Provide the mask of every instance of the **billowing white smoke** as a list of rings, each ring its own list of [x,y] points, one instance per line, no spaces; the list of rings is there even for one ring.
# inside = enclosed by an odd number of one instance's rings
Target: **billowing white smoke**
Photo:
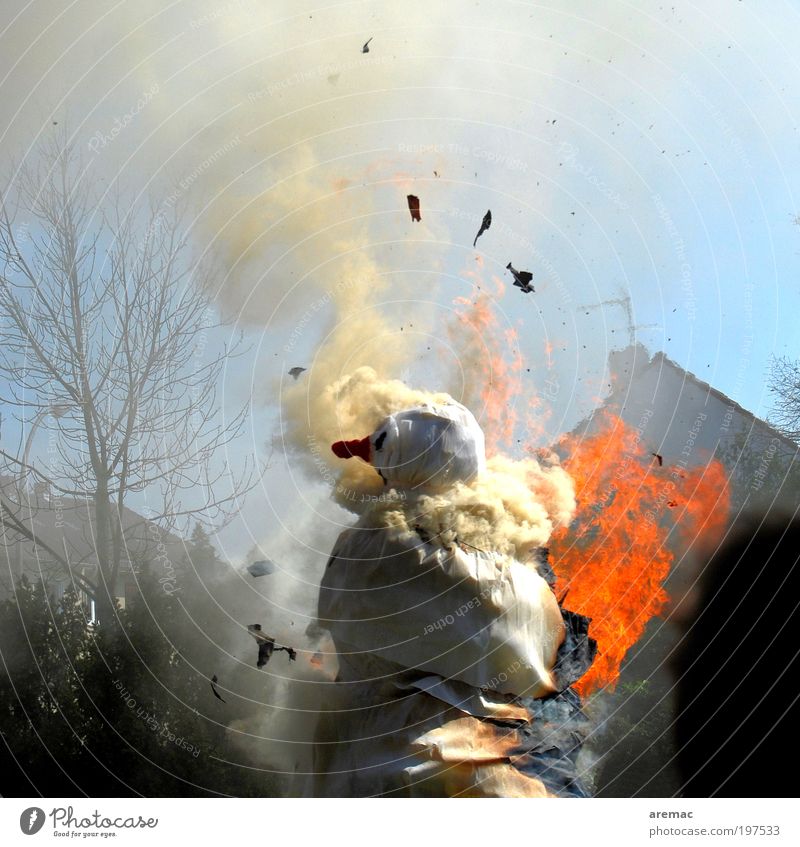
[[[370,515],[376,526],[394,526],[410,530],[418,526],[430,538],[440,538],[446,545],[456,539],[480,550],[497,552],[525,560],[535,548],[545,546],[555,528],[568,524],[575,512],[575,494],[572,478],[559,466],[557,457],[549,457],[542,461],[531,458],[518,461],[500,455],[489,458],[485,472],[471,483],[458,483],[449,491],[438,494],[398,499],[387,498],[378,500]]]

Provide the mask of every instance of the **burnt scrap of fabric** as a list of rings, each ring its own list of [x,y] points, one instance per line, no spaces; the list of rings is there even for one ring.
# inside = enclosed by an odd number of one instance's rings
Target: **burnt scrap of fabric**
[[[561,612],[565,627],[565,637],[558,651],[555,665],[552,672],[557,686],[560,690],[565,690],[583,676],[592,664],[597,653],[597,642],[588,635],[591,619],[561,607]]]
[[[487,211],[482,221],[481,226],[475,238],[473,243],[473,247],[475,247],[478,239],[484,232],[490,228],[492,221],[491,209]]]
[[[269,560],[259,560],[249,565],[247,569],[251,576],[257,577],[269,575],[275,572],[276,567],[274,563]]]
[[[268,663],[274,652],[284,651],[288,654],[290,661],[295,661],[297,654],[295,649],[286,646],[276,645],[275,639],[264,634],[260,624],[252,624],[248,626],[248,631],[255,639],[258,645],[258,652],[257,667],[262,668]]]

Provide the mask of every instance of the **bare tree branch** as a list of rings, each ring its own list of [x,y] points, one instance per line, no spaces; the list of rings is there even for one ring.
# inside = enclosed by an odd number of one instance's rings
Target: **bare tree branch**
[[[254,461],[243,460],[236,474],[218,457],[244,431],[249,403],[225,417],[218,392],[228,362],[243,351],[241,334],[227,341],[208,292],[212,290],[210,265],[194,263],[189,241],[177,212],[168,218],[160,207],[134,208],[117,195],[110,208],[100,208],[80,156],[70,146],[50,147],[36,165],[21,168],[12,188],[0,196],[0,319],[5,340],[0,351],[0,377],[5,386],[3,402],[15,410],[27,437],[20,440],[20,451],[0,450],[0,475],[15,482],[30,474],[57,493],[92,504],[92,548],[99,567],[98,585],[114,585],[127,544],[134,542],[137,523],[125,523],[124,512],[137,494],[145,492],[151,501],[157,489],[160,505],[147,520],[170,530],[184,531],[191,519],[212,527],[224,525],[236,512],[240,499],[259,479]],[[35,428],[48,421],[48,461],[44,463],[28,456]],[[13,500],[0,500],[5,519],[20,535],[34,541],[31,525],[15,512]],[[30,220],[24,240],[18,237],[14,222],[21,209]],[[70,562],[47,550],[66,570]]]
[[[775,398],[774,405],[769,417],[770,424],[782,434],[795,442],[800,441],[800,361],[784,357],[773,357],[768,382],[768,388]]]

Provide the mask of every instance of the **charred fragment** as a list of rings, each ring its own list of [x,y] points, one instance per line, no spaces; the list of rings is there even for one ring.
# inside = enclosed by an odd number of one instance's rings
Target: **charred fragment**
[[[254,638],[258,645],[258,654],[257,667],[262,668],[268,663],[274,652],[287,652],[290,661],[296,660],[296,651],[292,648],[286,646],[276,645],[275,639],[263,633],[262,628],[260,624],[252,624],[248,626],[248,631]]]
[[[535,289],[531,284],[533,278],[531,273],[527,271],[517,271],[510,262],[506,267],[511,273],[514,278],[513,285],[520,288],[525,293],[535,293]]]
[[[478,239],[484,232],[490,228],[492,220],[491,210],[487,210],[482,222],[481,226],[475,238],[473,243],[473,247],[475,247]]]
[[[558,689],[563,691],[576,682],[583,676],[592,664],[597,654],[597,642],[588,635],[591,619],[561,607],[561,612],[565,627],[565,637],[559,649],[553,673]]]
[[[408,195],[407,197],[408,207],[411,215],[412,221],[419,222],[421,221],[420,206],[420,201],[418,197],[414,195]]]
[[[291,368],[287,373],[296,380],[297,380],[301,374],[307,370],[306,368],[302,367],[296,367]]]
[[[247,569],[251,576],[255,577],[259,577],[272,574],[275,572],[276,568],[275,564],[268,560],[259,560],[248,566]]]
[[[549,560],[549,548],[545,547],[541,547],[534,551],[532,561],[538,573],[548,584],[552,588],[555,586],[557,578]]]
[[[520,746],[511,759],[514,767],[529,776],[537,778],[547,786],[549,792],[559,797],[590,797],[589,792],[578,776],[577,758],[582,745],[591,730],[590,722],[582,711],[580,698],[571,688],[545,700],[525,700],[533,719],[518,730],[521,740]]]
[[[222,696],[221,696],[216,687],[216,683],[218,682],[218,678],[216,674],[214,674],[210,681],[211,688],[213,693],[215,697],[224,703],[226,702]]]
[[[423,544],[428,544],[432,541],[430,534],[422,527],[418,525],[414,525],[414,529],[419,537]]]

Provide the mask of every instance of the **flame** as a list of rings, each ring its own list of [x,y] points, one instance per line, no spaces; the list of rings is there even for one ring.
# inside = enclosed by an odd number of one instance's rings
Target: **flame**
[[[597,688],[615,685],[625,653],[640,639],[649,621],[663,612],[670,599],[663,585],[673,566],[678,549],[686,550],[697,538],[708,544],[721,537],[729,510],[728,480],[722,464],[715,459],[689,469],[684,464],[659,466],[642,442],[642,431],[626,424],[618,415],[606,410],[597,414],[598,430],[591,436],[564,436],[557,447],[565,459],[562,465],[575,482],[579,505],[574,522],[555,531],[550,541],[554,567],[561,584],[558,591],[568,590],[567,607],[592,618],[591,635],[599,642],[596,662],[576,687],[584,696]],[[492,286],[481,282],[481,262],[477,269],[464,273],[473,282],[472,296],[455,299],[458,320],[451,335],[472,382],[463,401],[474,409],[480,409],[479,418],[485,432],[489,456],[512,444],[518,422],[517,401],[521,398],[523,361],[513,329],[504,330],[494,309],[505,288],[501,279],[492,276]],[[541,392],[529,392],[523,413],[527,427],[525,450],[532,451],[534,443],[550,443],[545,430],[559,386],[555,376],[552,341],[543,342],[547,377]]]
[[[493,275],[489,291],[480,285],[480,274],[475,271],[467,271],[464,275],[473,280],[473,291],[470,297],[458,297],[453,301],[456,308],[456,324],[450,330],[452,341],[470,381],[464,385],[463,403],[474,410],[485,434],[487,455],[495,455],[501,446],[511,446],[518,417],[515,401],[522,389],[521,377],[523,358],[519,349],[517,330],[511,326],[502,326],[494,307],[495,302],[504,292],[505,286],[500,278]]]
[[[542,446],[553,442],[548,430],[553,414],[553,403],[559,392],[559,383],[554,368],[554,361],[552,356],[553,344],[545,340],[543,350],[546,373],[542,390],[532,392],[528,398],[527,409],[525,417],[526,447],[527,452],[534,453]]]
[[[615,415],[604,411],[596,435],[564,437],[558,449],[568,454],[563,464],[576,483],[578,509],[574,523],[555,532],[551,541],[554,568],[561,583],[559,590],[568,589],[567,607],[592,618],[591,633],[598,642],[598,655],[592,667],[575,687],[583,696],[598,688],[615,685],[625,653],[640,639],[649,620],[663,611],[669,599],[663,585],[676,556],[667,542],[674,528],[675,539],[720,538],[729,509],[729,491],[723,466],[716,459],[696,468],[658,467],[642,443],[640,432]]]

